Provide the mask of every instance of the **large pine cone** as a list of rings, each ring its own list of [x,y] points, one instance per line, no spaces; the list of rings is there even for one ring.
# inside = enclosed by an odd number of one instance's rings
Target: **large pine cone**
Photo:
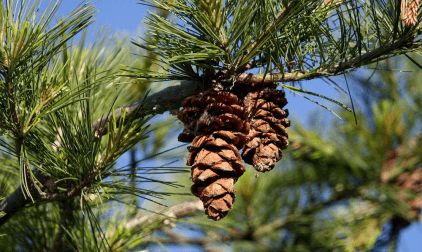
[[[243,100],[243,105],[248,116],[251,129],[248,135],[248,141],[243,147],[244,150],[242,156],[245,162],[253,165],[256,170],[262,172],[270,171],[274,166],[276,162],[282,158],[282,149],[286,149],[289,143],[286,128],[290,126],[290,121],[286,118],[288,115],[288,110],[281,109],[287,104],[284,91],[266,87],[256,91],[249,92]]]
[[[179,140],[187,142],[194,137],[192,145],[189,149],[190,153],[187,160],[187,165],[192,166],[191,171],[191,178],[194,184],[191,188],[192,193],[203,201],[206,214],[211,218],[215,220],[219,220],[227,215],[228,211],[232,208],[235,197],[235,193],[234,185],[245,170],[244,165],[241,160],[239,149],[246,141],[246,136],[249,131],[249,126],[243,108],[238,105],[238,100],[236,96],[228,92],[222,91],[214,91],[210,90],[195,96],[188,97],[182,104],[184,108],[178,115],[180,120],[184,122],[185,128],[183,132],[179,135]]]

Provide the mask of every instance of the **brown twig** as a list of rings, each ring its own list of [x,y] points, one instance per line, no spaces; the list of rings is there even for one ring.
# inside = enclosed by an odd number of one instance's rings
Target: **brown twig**
[[[157,212],[141,216],[142,217],[136,217],[128,221],[124,224],[124,228],[127,230],[143,229],[146,225],[159,223],[160,221],[162,226],[174,226],[173,222],[177,219],[192,215],[196,213],[204,210],[202,201],[187,201],[173,206],[169,208],[163,212]],[[115,235],[116,229],[113,229],[105,235],[111,241]],[[147,242],[151,242],[154,238],[151,234],[143,239]],[[117,233],[117,238],[119,235]]]
[[[95,176],[98,172],[98,170],[94,168],[86,180],[82,182],[76,187],[71,190],[64,193],[46,193],[42,195],[39,197],[39,201],[41,202],[45,201],[64,200],[68,199],[80,194],[84,188],[87,188],[91,186]]]
[[[65,229],[69,229],[69,222],[70,218],[69,218],[72,214],[73,209],[70,200],[66,200],[62,202],[63,207],[62,210],[62,214],[61,218],[53,243],[53,245],[50,251],[52,252],[56,252],[63,251],[63,237],[65,233]]]

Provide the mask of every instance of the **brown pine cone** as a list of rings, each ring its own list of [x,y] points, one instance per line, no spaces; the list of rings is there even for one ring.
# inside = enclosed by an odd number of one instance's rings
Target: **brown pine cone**
[[[408,159],[404,158],[402,162],[399,162],[399,156],[404,155],[402,146],[400,146],[395,149],[391,151],[387,154],[387,159],[384,165],[383,170],[380,177],[382,182],[391,184],[401,188],[405,190],[411,191],[417,194],[417,197],[408,197],[404,192],[398,193],[398,198],[406,202],[408,206],[410,211],[407,215],[409,219],[414,220],[420,220],[421,218],[420,213],[422,205],[422,199],[420,196],[422,189],[422,170],[417,166],[413,169],[407,171],[403,171],[397,175],[397,169],[407,165]],[[414,142],[410,145],[413,149]]]
[[[286,128],[290,126],[290,121],[286,118],[288,115],[288,110],[281,109],[287,104],[284,91],[266,87],[262,89],[250,92],[246,96],[243,100],[243,105],[250,121],[250,130],[247,143],[243,147],[243,152],[242,157],[245,162],[253,165],[256,170],[262,172],[270,171],[274,167],[275,163],[282,158],[282,149],[286,149],[289,143]]]
[[[184,123],[185,129],[179,136],[180,141],[193,139],[192,145],[189,149],[189,155],[186,164],[192,166],[191,171],[191,178],[194,184],[191,188],[192,193],[203,201],[206,214],[211,218],[215,220],[219,220],[227,215],[228,211],[232,208],[235,198],[235,190],[234,185],[245,169],[238,149],[246,143],[246,136],[250,129],[249,124],[246,120],[246,115],[242,107],[238,105],[238,101],[237,96],[225,91],[214,91],[210,90],[195,96],[188,97],[183,103],[184,108],[178,115],[179,119]]]
[[[228,211],[232,208],[235,197],[235,190],[234,185],[239,177],[243,174],[245,170],[244,165],[241,160],[241,156],[235,143],[241,141],[242,136],[237,136],[233,132],[221,130],[213,133],[197,136],[190,147],[190,153],[186,164],[192,166],[191,173],[191,178],[194,184],[191,188],[192,193],[204,202],[204,207],[208,216],[215,220],[219,220],[227,215]]]

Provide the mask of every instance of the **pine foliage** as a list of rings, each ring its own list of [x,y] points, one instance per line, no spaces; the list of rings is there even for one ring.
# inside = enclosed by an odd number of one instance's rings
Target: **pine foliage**
[[[148,176],[142,168],[138,168],[131,175],[125,167],[116,167],[115,162],[118,158],[141,141],[145,142],[149,135],[148,124],[152,111],[144,111],[143,116],[127,116],[127,110],[118,108],[130,102],[131,87],[129,78],[117,76],[122,65],[141,66],[144,62],[138,61],[132,53],[140,51],[130,46],[126,39],[100,28],[93,40],[88,40],[86,27],[93,22],[94,8],[89,4],[81,4],[67,16],[54,23],[53,19],[60,3],[51,2],[44,13],[39,11],[40,1],[0,1],[2,13],[0,83],[0,123],[1,129],[0,148],[1,172],[0,181],[2,201],[2,209],[7,209],[7,213],[1,221],[1,251],[75,251],[125,251],[142,241],[143,236],[136,238],[129,235],[137,228],[115,227],[116,222],[125,219],[127,223],[133,216],[127,208],[122,215],[118,214],[128,195],[153,201],[167,194],[163,191],[130,185],[128,177],[137,183],[154,183],[177,187],[177,183],[154,179]],[[144,234],[157,223],[142,224]],[[168,128],[156,138],[158,143],[168,133]],[[115,211],[109,222],[104,222],[104,217]],[[153,143],[155,152],[163,145]],[[72,39],[77,33],[81,34],[79,41]],[[153,155],[148,153],[144,160],[151,159]],[[22,209],[27,203],[30,207]]]
[[[419,187],[404,186],[399,180],[409,180],[422,162],[419,154],[421,150],[420,124],[421,90],[415,77],[402,85],[391,72],[376,75],[381,81],[361,80],[363,105],[350,109],[345,100],[339,101],[296,87],[298,81],[320,78],[332,87],[348,94],[331,76],[347,74],[363,66],[376,69],[395,69],[389,58],[401,55],[421,68],[416,57],[421,51],[419,1],[348,0],[300,1],[251,0],[247,1],[172,0],[142,1],[145,5],[158,8],[146,17],[147,36],[128,42],[101,29],[93,41],[86,40],[86,28],[93,22],[94,6],[83,3],[65,17],[53,22],[59,3],[50,3],[44,12],[39,11],[40,1],[2,0],[0,18],[0,205],[0,242],[2,251],[125,251],[142,248],[156,240],[152,232],[160,230],[178,241],[197,243],[205,247],[228,242],[240,251],[274,250],[297,251],[344,251],[367,250],[374,246],[383,225],[390,220],[401,228],[417,218]],[[221,223],[211,225],[203,216],[179,219],[204,209],[191,201],[184,209],[169,208],[153,215],[139,211],[138,199],[159,204],[164,196],[179,194],[180,183],[166,181],[160,176],[188,171],[183,167],[174,167],[170,151],[161,151],[177,122],[151,117],[171,109],[179,109],[181,104],[155,103],[160,92],[149,105],[148,89],[158,90],[179,79],[185,89],[175,95],[177,101],[210,89],[230,94],[240,94],[240,101],[250,91],[270,87],[284,97],[283,89],[318,97],[331,101],[345,109],[341,111],[327,109],[347,120],[332,122],[329,136],[293,122],[291,130],[277,134],[278,143],[288,135],[292,145],[284,153],[283,165],[277,165],[270,176],[262,175],[255,179],[249,170],[238,180],[236,206]],[[206,239],[187,240],[169,231],[176,223],[199,226],[207,234]],[[116,167],[116,160],[139,143],[145,158],[132,161],[131,167]],[[142,167],[142,162],[162,155],[169,161],[159,167]],[[264,170],[270,170],[281,157],[281,151],[270,160]],[[204,188],[196,188],[203,202],[211,200],[203,195]],[[214,165],[206,171],[209,178],[216,174]],[[234,202],[234,189],[230,187],[227,193]],[[242,118],[241,123],[249,124],[254,118]],[[392,246],[397,240],[396,232],[390,238]],[[143,185],[147,183],[160,185],[159,189]],[[73,37],[79,33],[83,35],[78,43]],[[241,152],[235,152],[236,160],[240,162]],[[233,202],[218,217],[226,215]],[[231,149],[227,140],[223,149]],[[206,136],[217,135],[214,130]],[[154,86],[154,80],[163,84]],[[314,125],[324,124],[315,120]]]
[[[263,74],[255,77],[276,81],[294,81],[329,75],[337,75],[364,65],[417,49],[420,42],[414,39],[420,32],[418,27],[409,28],[402,22],[400,10],[400,1],[242,1],[196,1],[184,0],[166,1],[145,1],[145,4],[169,11],[179,19],[174,21],[152,14],[144,19],[154,40],[136,43],[139,46],[160,55],[167,74],[138,71],[138,77],[164,79],[180,79],[193,78],[197,79],[209,70],[214,70],[220,81],[229,81],[248,70],[259,69]],[[288,73],[295,73],[294,77],[288,78]]]

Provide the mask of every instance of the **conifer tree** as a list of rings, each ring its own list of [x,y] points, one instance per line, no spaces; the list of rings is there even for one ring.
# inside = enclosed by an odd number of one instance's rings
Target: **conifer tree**
[[[325,1],[284,1],[262,0],[240,1],[173,0],[143,1],[147,5],[155,7],[162,13],[152,13],[144,20],[149,30],[144,40],[135,40],[132,47],[125,46],[126,41],[100,34],[89,49],[85,48],[85,35],[78,45],[69,39],[90,25],[94,10],[90,4],[81,5],[66,17],[52,24],[57,5],[52,2],[43,14],[38,12],[39,1],[1,1],[0,113],[1,175],[0,231],[5,250],[68,251],[82,250],[126,251],[148,240],[147,236],[151,231],[169,224],[168,215],[179,217],[204,207],[206,215],[215,220],[230,216],[242,218],[236,211],[250,211],[241,206],[236,210],[236,189],[245,196],[260,192],[257,188],[239,183],[242,189],[236,188],[239,177],[245,172],[245,163],[250,164],[259,172],[270,172],[279,178],[277,185],[269,183],[265,186],[283,187],[295,186],[296,191],[305,183],[309,189],[314,183],[321,187],[330,180],[331,165],[338,165],[342,172],[334,180],[340,179],[343,187],[336,196],[358,197],[363,192],[350,188],[356,183],[376,183],[381,175],[380,169],[371,169],[386,158],[385,153],[392,151],[390,160],[398,160],[388,136],[393,136],[399,128],[391,126],[385,135],[378,135],[384,143],[372,161],[357,160],[348,152],[340,159],[316,137],[304,137],[313,133],[303,130],[289,131],[290,122],[287,118],[285,91],[317,96],[332,101],[351,112],[350,108],[341,102],[295,87],[298,81],[319,78],[327,80],[336,88],[345,90],[331,80],[329,76],[344,75],[361,67],[403,54],[414,61],[408,53],[421,51],[419,1]],[[178,140],[191,143],[187,164],[191,166],[192,193],[202,201],[201,205],[190,203],[180,210],[173,208],[161,215],[133,216],[111,202],[128,203],[125,196],[131,195],[152,200],[167,193],[138,187],[140,182],[153,182],[175,187],[179,184],[145,177],[141,169],[114,166],[115,160],[138,143],[148,141],[148,122],[152,116],[171,110],[185,126]],[[327,204],[317,200],[304,220],[293,219],[293,249],[329,248],[330,242],[315,232],[307,244],[302,238],[310,235],[295,231],[308,230],[314,213]],[[316,171],[312,167],[303,175],[300,168],[286,175],[272,170],[289,144],[289,135],[297,145],[289,154],[305,163],[322,163],[326,169]],[[382,218],[393,214],[406,219],[412,218],[403,206],[397,193],[388,193],[392,186],[379,187],[389,201],[373,200],[392,209]],[[142,100],[127,105],[131,87],[128,83],[143,84]],[[292,206],[287,192],[273,207],[261,211],[281,211]],[[170,81],[179,81],[147,97],[147,88],[154,80],[165,86]],[[347,123],[341,126],[357,135],[350,134],[347,143],[361,135],[352,130],[363,125]],[[403,174],[400,170],[382,178],[384,184],[397,184],[396,175]],[[388,107],[399,106],[380,101],[380,114],[389,112]],[[130,53],[146,49],[146,60]],[[245,238],[254,240],[259,235],[248,229]],[[185,169],[168,170],[155,167],[156,172],[168,173]],[[247,223],[236,222],[251,227],[265,223],[252,221]],[[379,116],[379,124],[388,123],[385,116]],[[261,230],[264,235],[272,231],[270,226]],[[361,123],[360,114],[354,110],[355,119]],[[351,152],[366,150],[356,146]],[[418,161],[401,167],[414,167]],[[360,181],[366,174],[369,180]],[[275,223],[278,228],[285,224]]]

